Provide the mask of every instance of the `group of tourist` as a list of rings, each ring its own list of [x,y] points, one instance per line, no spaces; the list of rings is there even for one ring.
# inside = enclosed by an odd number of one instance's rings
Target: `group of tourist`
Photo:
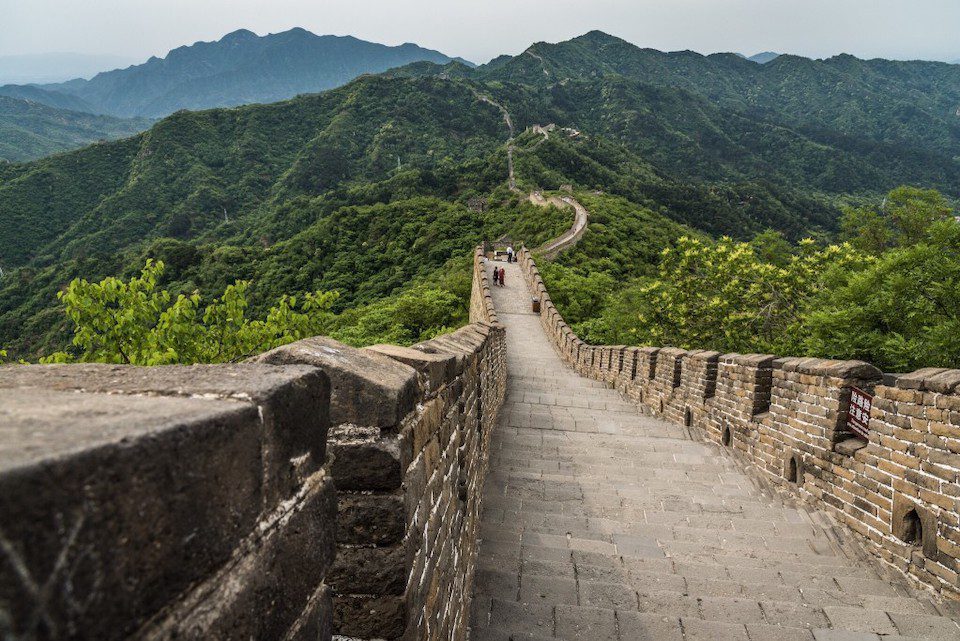
[[[493,273],[493,281],[495,285],[502,287],[504,286],[504,282],[505,268],[499,268],[495,266]]]
[[[495,266],[493,272],[493,281],[495,285],[502,287],[504,286],[505,268],[499,268]],[[512,263],[515,259],[514,252],[512,247],[508,247],[506,253],[508,263]]]

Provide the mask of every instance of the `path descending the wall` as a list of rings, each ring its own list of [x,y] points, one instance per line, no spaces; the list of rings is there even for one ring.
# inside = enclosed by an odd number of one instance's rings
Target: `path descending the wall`
[[[699,440],[684,428],[639,413],[613,389],[579,376],[559,359],[530,308],[530,297],[517,264],[507,266],[506,287],[492,289],[500,320],[507,328],[509,377],[507,396],[491,446],[491,468],[484,490],[481,545],[472,616],[472,641],[601,640],[866,641],[916,639],[960,639],[959,610],[910,589],[903,579],[865,555],[855,542],[835,533],[824,513],[790,506],[758,486],[717,446]]]

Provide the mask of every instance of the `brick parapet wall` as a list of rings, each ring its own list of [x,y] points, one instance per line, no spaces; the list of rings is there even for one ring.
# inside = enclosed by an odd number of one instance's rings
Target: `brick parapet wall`
[[[553,304],[528,250],[522,249],[518,260],[529,288],[541,301],[541,320],[558,353],[581,374],[615,387],[643,411],[696,429],[705,438],[732,449],[767,479],[828,510],[840,521],[861,535],[867,548],[908,575],[951,598],[960,597],[960,370],[924,369],[908,375],[886,376],[865,362],[734,354],[660,347],[590,346],[575,336]],[[874,394],[869,440],[855,439],[845,428],[852,386]]]
[[[483,480],[487,469],[489,440],[505,393],[506,335],[496,318],[480,253],[475,254],[470,326],[409,348],[383,345],[358,350],[321,337],[293,343],[238,365],[145,368],[107,365],[7,366],[0,369],[0,568],[0,632],[18,638],[330,639],[332,634],[374,639],[465,639],[467,628]]]

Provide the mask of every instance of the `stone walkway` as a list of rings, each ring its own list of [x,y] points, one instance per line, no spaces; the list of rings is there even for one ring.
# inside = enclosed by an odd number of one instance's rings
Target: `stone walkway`
[[[866,556],[854,542],[833,530],[825,514],[788,505],[757,485],[721,450],[674,425],[641,414],[605,385],[580,377],[560,361],[530,309],[530,299],[517,264],[507,266],[506,287],[493,292],[500,319],[508,328],[509,391],[492,444],[491,470],[485,486],[481,545],[472,617],[471,641],[569,640],[612,641],[656,640],[853,641],[920,639],[960,639],[960,627],[946,615],[960,616],[960,610],[913,591],[899,577]]]

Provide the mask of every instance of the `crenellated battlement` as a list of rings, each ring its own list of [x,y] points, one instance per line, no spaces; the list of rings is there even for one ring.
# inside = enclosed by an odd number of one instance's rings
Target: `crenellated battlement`
[[[329,639],[332,633],[359,638],[462,639],[466,636],[476,552],[481,492],[487,466],[489,440],[505,391],[505,336],[492,305],[481,250],[476,251],[470,326],[409,348],[387,345],[356,349],[322,337],[300,341],[233,365],[146,367],[105,365],[7,366],[0,369],[0,629],[16,639],[90,638],[199,639]]]
[[[518,260],[529,290],[539,299],[541,324],[561,358],[584,376],[610,384],[644,411],[698,431],[704,438],[726,447],[784,490],[825,507],[840,521],[861,535],[868,549],[888,563],[947,596],[960,599],[960,370],[926,369],[903,375],[886,375],[866,362],[733,354],[662,347],[594,346],[580,340],[556,310],[529,250],[522,249]],[[873,395],[868,438],[862,438],[848,430],[851,391],[856,388]]]

